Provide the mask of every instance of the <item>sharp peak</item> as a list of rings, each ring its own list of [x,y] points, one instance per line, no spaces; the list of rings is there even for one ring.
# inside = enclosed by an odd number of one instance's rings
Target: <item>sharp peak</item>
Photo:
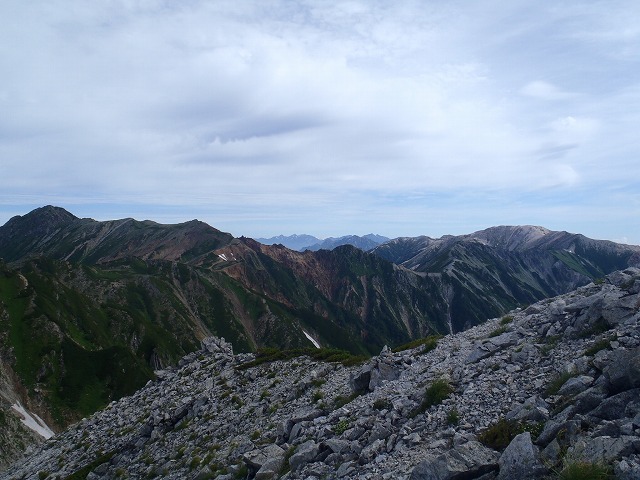
[[[79,218],[63,208],[51,205],[45,205],[47,206],[40,207],[33,210],[24,215],[18,215],[10,219],[8,223],[12,222],[36,219],[40,219],[56,223],[64,223],[76,220]]]

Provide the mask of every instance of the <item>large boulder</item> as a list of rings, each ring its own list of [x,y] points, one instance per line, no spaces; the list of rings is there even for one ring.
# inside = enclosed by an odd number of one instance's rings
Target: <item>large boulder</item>
[[[363,393],[372,392],[385,381],[395,380],[399,378],[402,369],[395,363],[393,355],[387,346],[385,346],[379,356],[373,359],[367,364],[362,367],[350,377],[350,384],[351,390],[355,393]]]
[[[470,479],[477,478],[485,474],[498,470],[498,466],[499,454],[476,441],[470,441],[436,457],[434,456],[429,456],[412,470],[410,480],[449,480],[461,478],[466,478]]]
[[[631,418],[640,413],[640,389],[631,389],[608,398],[603,401],[594,409],[588,415],[599,418],[605,420],[615,420],[625,418]]]
[[[567,455],[577,458],[583,458],[598,462],[608,464],[615,460],[629,455],[635,452],[640,446],[640,438],[633,436],[623,436],[616,438],[605,436],[591,438],[586,438],[578,441],[568,449]]]
[[[320,447],[317,443],[312,440],[308,440],[308,441],[298,446],[294,453],[289,460],[290,465],[293,472],[303,465],[313,461],[320,451]]]
[[[512,420],[521,422],[525,421],[538,422],[549,420],[549,404],[538,396],[532,396],[521,405],[516,406],[509,412],[507,414],[505,418],[508,420]]]
[[[640,348],[636,348],[631,350],[617,350],[611,353],[609,357],[609,363],[604,369],[603,373],[607,377],[612,391],[619,392],[640,387]]]
[[[540,461],[538,449],[532,443],[530,432],[525,432],[516,436],[510,443],[500,457],[499,462],[500,469],[497,480],[508,480],[518,478],[534,479],[543,477],[548,471]]]
[[[268,480],[276,477],[282,467],[284,462],[285,452],[282,448],[274,444],[270,444],[263,448],[248,452],[243,455],[243,460],[252,471],[255,472],[255,478],[259,480]]]

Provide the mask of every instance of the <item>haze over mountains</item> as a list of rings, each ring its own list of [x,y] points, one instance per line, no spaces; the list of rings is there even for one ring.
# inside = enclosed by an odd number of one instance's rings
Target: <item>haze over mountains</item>
[[[10,416],[10,405],[19,403],[34,412],[56,431],[118,398],[133,392],[155,376],[153,371],[171,365],[199,347],[201,339],[213,335],[225,337],[237,352],[251,352],[263,347],[300,348],[330,347],[366,355],[376,354],[385,345],[393,346],[432,334],[458,332],[520,306],[570,291],[617,270],[640,264],[640,247],[588,239],[581,235],[529,226],[496,227],[463,236],[399,238],[382,243],[368,253],[347,244],[328,250],[298,252],[280,245],[265,245],[248,238],[235,238],[197,220],[175,225],[125,219],[101,222],[77,217],[62,208],[47,206],[13,218],[0,228],[0,354],[5,361],[0,372],[1,408]],[[13,434],[0,442],[10,458],[20,453]],[[24,446],[34,440],[22,431]]]
[[[335,238],[331,237],[322,240],[312,236],[303,234],[299,235],[295,234],[290,236],[279,236],[268,238],[258,238],[257,241],[263,244],[268,245],[280,244],[286,247],[294,250],[303,251],[307,250],[316,251],[322,249],[331,250],[339,246],[346,245],[351,245],[365,251],[371,250],[380,244],[390,240],[390,238],[375,234],[368,234],[363,236],[349,235]]]

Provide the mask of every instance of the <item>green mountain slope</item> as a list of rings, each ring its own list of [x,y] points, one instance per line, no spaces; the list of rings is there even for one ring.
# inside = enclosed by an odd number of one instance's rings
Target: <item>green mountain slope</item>
[[[640,249],[534,227],[498,227],[462,237],[395,239],[368,253],[349,246],[315,252],[296,252],[278,245],[264,245],[247,238],[236,239],[197,220],[171,226],[130,219],[103,222],[78,218],[63,209],[49,206],[12,219],[0,228],[0,354],[6,368],[0,372],[0,411],[6,412],[11,403],[19,401],[58,429],[145,384],[158,371],[198,348],[201,338],[213,335],[225,337],[239,353],[266,347],[289,348],[312,347],[312,342],[358,354],[378,353],[384,344],[392,346],[431,334],[459,331],[501,314],[518,305],[563,293],[613,270],[638,263]]]

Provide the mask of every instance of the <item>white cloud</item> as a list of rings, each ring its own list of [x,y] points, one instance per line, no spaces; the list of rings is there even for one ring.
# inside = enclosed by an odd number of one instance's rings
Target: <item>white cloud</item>
[[[523,95],[538,98],[544,100],[566,100],[575,97],[577,94],[563,91],[550,83],[542,81],[533,81],[526,84],[521,91]]]
[[[637,36],[628,19],[606,13],[617,8],[580,2],[571,6],[542,6],[531,1],[501,2],[405,2],[391,4],[366,2],[110,2],[90,5],[68,0],[44,3],[4,2],[0,7],[0,69],[0,163],[0,204],[19,205],[25,198],[60,199],[73,203],[137,204],[141,212],[157,203],[201,211],[207,205],[220,204],[246,223],[236,232],[254,235],[255,211],[272,224],[294,205],[302,207],[294,219],[303,222],[305,207],[319,223],[323,206],[344,216],[329,212],[325,224],[352,225],[354,211],[373,224],[386,196],[413,198],[407,192],[457,197],[459,191],[502,192],[513,203],[523,194],[532,202],[554,190],[592,187],[593,192],[640,175],[635,138],[640,95],[635,78],[637,58],[603,54],[612,44],[619,50],[637,48]],[[338,206],[347,194],[353,194],[349,211]]]

